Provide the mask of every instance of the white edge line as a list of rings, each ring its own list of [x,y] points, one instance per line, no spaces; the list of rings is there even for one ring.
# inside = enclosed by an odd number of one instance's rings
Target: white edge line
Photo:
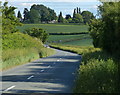
[[[8,88],[5,90],[3,91],[7,91],[15,87],[15,86],[15,85]]]

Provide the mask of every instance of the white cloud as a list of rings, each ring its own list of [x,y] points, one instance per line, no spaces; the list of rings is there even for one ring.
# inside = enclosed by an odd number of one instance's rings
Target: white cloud
[[[99,0],[8,0],[6,1],[13,2],[97,2]]]
[[[35,3],[21,3],[22,6],[31,6]]]

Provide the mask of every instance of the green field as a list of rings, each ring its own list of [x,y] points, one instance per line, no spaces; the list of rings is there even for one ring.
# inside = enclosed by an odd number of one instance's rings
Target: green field
[[[82,34],[80,35],[50,35],[49,39],[48,37],[48,42],[51,43],[57,43],[65,45],[72,45],[85,46],[92,46],[93,44],[92,45],[92,40],[89,34]]]
[[[75,45],[80,46],[93,46],[92,41],[94,40],[90,39],[81,39],[83,40],[78,40],[67,42],[61,44],[66,45],[74,45],[77,46]]]
[[[26,29],[34,27],[41,28],[42,28],[48,32],[49,33],[75,33],[88,32],[88,26],[86,25],[73,25],[69,24],[71,25],[59,24],[25,24],[21,27],[16,27],[22,32]],[[92,46],[92,40],[89,34],[78,34],[74,35],[49,35],[49,37],[47,41],[48,43],[57,44],[55,43],[60,44],[69,45],[73,45],[77,46],[75,45],[82,46]]]
[[[17,27],[22,33],[25,29],[35,27],[42,28],[48,32],[49,33],[77,33],[84,32],[88,32],[88,26],[86,25],[66,25],[62,24],[64,25],[60,24],[24,24],[23,26]]]

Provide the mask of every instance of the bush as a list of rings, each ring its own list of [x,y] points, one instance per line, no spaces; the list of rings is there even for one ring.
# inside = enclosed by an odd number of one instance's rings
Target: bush
[[[45,32],[47,31],[45,31],[41,28],[32,28],[30,29],[26,29],[23,33],[27,34],[33,37],[35,37],[39,39],[44,43],[46,42],[44,41],[46,41],[48,37],[48,33]]]
[[[92,59],[86,62],[88,63],[85,65],[83,60],[81,67],[80,65],[80,67],[78,76],[76,82],[76,86],[74,90],[75,93],[115,93],[117,92],[118,72],[117,66],[112,59],[108,59],[107,61],[95,59]]]

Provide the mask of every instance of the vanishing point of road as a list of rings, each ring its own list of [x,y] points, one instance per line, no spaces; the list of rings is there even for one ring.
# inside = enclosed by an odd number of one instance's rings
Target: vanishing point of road
[[[56,50],[56,54],[45,58],[41,58],[35,61],[19,66],[16,67],[2,72],[2,89],[1,91],[3,94],[4,95],[4,93],[25,93],[29,94],[30,93],[72,93],[72,90],[74,86],[75,74],[79,67],[80,62],[81,60],[81,56],[74,53],[67,52],[65,51],[58,50],[54,49]]]

